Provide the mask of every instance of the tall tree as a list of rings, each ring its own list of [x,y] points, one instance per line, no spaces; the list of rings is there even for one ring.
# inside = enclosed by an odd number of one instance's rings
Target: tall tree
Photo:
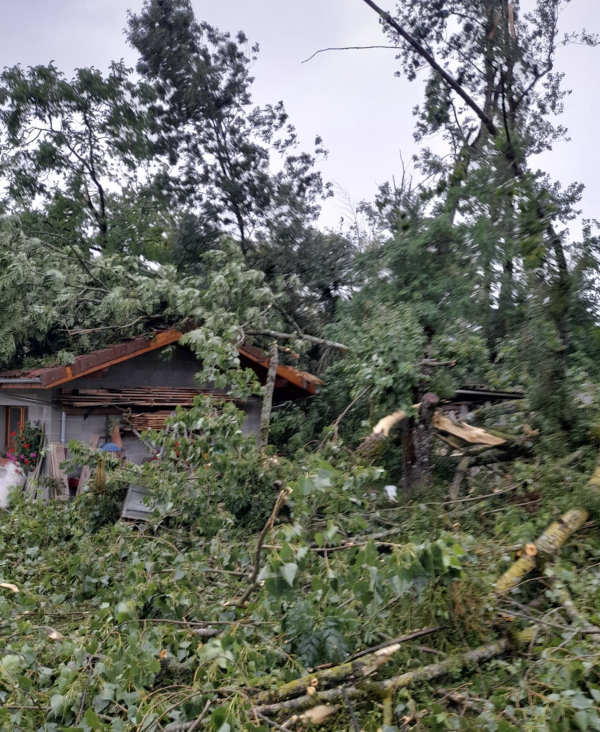
[[[235,233],[246,256],[251,256],[257,238],[275,239],[300,237],[305,224],[314,220],[318,212],[318,198],[325,191],[320,174],[314,170],[315,156],[296,151],[297,137],[281,102],[261,108],[252,106],[250,69],[258,51],[258,46],[249,47],[247,37],[241,32],[234,37],[196,20],[190,0],[146,0],[141,14],[129,16],[128,39],[141,56],[136,69],[156,92],[157,101],[152,108],[159,136],[158,146],[172,167],[162,182],[163,187],[179,197],[195,215],[195,238],[201,251],[204,246],[201,240],[214,241],[215,231]],[[317,137],[315,155],[323,154],[321,140]]]
[[[402,73],[412,80],[423,70],[428,76],[424,105],[416,109],[416,138],[423,143],[429,135],[441,132],[450,155],[443,157],[424,146],[417,163],[426,183],[416,198],[421,202],[418,229],[409,230],[414,220],[406,216],[415,199],[402,193],[379,208],[392,212],[393,241],[386,246],[393,260],[402,264],[410,247],[422,254],[422,267],[437,271],[439,288],[426,287],[431,312],[445,304],[484,328],[492,353],[497,353],[503,340],[527,331],[527,311],[537,302],[539,316],[545,318],[556,337],[548,340],[555,384],[564,384],[573,324],[570,316],[578,298],[570,262],[581,261],[584,245],[569,241],[566,225],[575,215],[582,187],[575,185],[563,190],[534,169],[534,155],[549,150],[567,131],[553,120],[560,113],[566,92],[562,89],[563,74],[554,70],[557,49],[574,42],[595,46],[598,38],[588,33],[559,35],[558,22],[561,4],[558,0],[538,0],[526,11],[514,0],[466,0],[399,2],[395,13],[387,13],[371,0],[363,1],[378,13],[385,32],[397,46]],[[588,269],[598,266],[588,259]]]
[[[155,253],[159,254],[161,234],[170,225],[167,209],[150,191],[149,164],[153,153],[147,108],[153,93],[150,87],[132,80],[131,71],[122,63],[112,63],[107,76],[92,68],[81,68],[70,81],[52,64],[23,70],[20,66],[5,69],[0,76],[0,134],[2,153],[0,172],[8,186],[3,206],[11,212],[26,213],[25,221],[31,230],[43,230],[45,235],[53,235],[58,242],[61,237],[105,251],[143,252],[146,239]]]

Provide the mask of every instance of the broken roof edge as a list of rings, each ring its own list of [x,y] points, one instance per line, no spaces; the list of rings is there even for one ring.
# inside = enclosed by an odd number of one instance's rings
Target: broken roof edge
[[[78,356],[73,364],[62,366],[49,366],[26,370],[16,370],[0,372],[0,388],[34,388],[51,389],[144,354],[178,342],[183,335],[182,331],[176,329],[154,332],[152,339],[145,336],[139,336],[126,342]],[[316,394],[319,386],[325,383],[316,376],[292,367],[279,364],[276,374],[298,388],[312,395]],[[269,367],[269,359],[260,349],[247,345],[239,346],[240,355],[266,369]]]

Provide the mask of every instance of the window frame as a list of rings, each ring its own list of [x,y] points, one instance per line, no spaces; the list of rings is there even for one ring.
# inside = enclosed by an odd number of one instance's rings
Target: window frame
[[[11,431],[11,410],[20,410],[20,417],[19,422],[21,425],[21,430],[23,429],[28,418],[28,407],[23,405],[6,405],[5,432],[5,448],[8,449],[10,445]]]

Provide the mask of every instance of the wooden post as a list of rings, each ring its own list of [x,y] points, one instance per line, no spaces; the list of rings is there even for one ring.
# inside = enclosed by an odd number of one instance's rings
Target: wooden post
[[[268,444],[273,398],[279,360],[278,341],[274,340],[271,345],[269,356],[269,365],[263,401],[260,424],[260,443],[264,449]]]

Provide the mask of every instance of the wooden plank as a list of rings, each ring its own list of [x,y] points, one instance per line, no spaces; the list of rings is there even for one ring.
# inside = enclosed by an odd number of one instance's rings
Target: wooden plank
[[[60,465],[66,458],[66,447],[58,442],[51,443],[50,462],[50,476],[60,482],[57,496],[49,496],[49,498],[54,497],[66,501],[69,497],[68,476],[61,470]]]
[[[38,483],[45,458],[44,450],[46,445],[45,422],[41,422],[41,429],[39,455],[38,462],[33,473],[27,477],[25,492],[29,494],[30,499],[33,500],[37,497]]]

